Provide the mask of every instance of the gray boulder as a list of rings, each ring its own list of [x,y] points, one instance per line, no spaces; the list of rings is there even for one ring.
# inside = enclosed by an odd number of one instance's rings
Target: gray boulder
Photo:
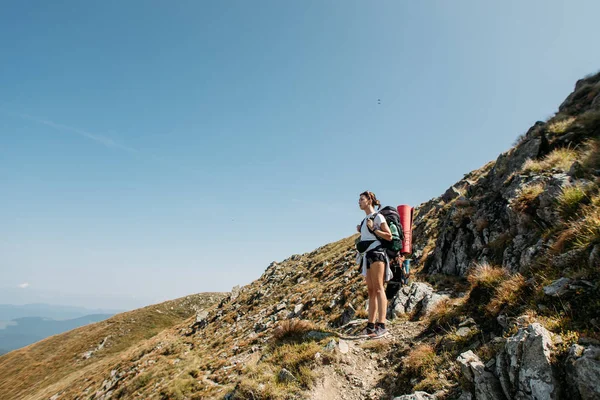
[[[499,379],[491,372],[486,369],[485,366],[478,356],[470,350],[458,356],[457,361],[461,368],[463,375],[470,382],[474,383],[475,387],[475,398],[478,400],[505,400],[505,398]]]
[[[579,397],[573,396],[576,398],[580,398],[584,400],[600,399],[600,347],[595,346],[585,347],[575,344],[569,349],[569,355],[566,362],[567,382],[572,394],[579,395]]]
[[[411,285],[409,296],[408,294],[408,300],[405,306],[406,313],[414,312],[418,307],[424,298],[432,294],[433,288],[429,285],[425,283],[420,282],[416,282]]]
[[[423,298],[422,305],[420,316],[425,316],[431,312],[435,307],[439,303],[450,298],[450,296],[446,294],[432,293]]]
[[[437,293],[434,297],[433,288],[429,284],[421,282],[415,282],[410,286],[405,286],[400,289],[393,299],[389,302],[388,315],[390,319],[406,313],[410,313],[414,311],[421,312],[425,298],[430,304],[430,309],[438,302],[442,300]]]
[[[394,298],[390,301],[388,314],[390,318],[394,318],[406,313],[406,305],[409,299],[410,287],[404,286],[399,290]]]
[[[534,323],[524,328],[520,328],[517,334],[507,339],[503,350],[496,359],[496,372],[500,380],[506,398],[517,400],[526,399],[549,399],[554,400],[559,398],[559,383],[552,365],[551,360],[553,345],[550,332],[538,323]]]

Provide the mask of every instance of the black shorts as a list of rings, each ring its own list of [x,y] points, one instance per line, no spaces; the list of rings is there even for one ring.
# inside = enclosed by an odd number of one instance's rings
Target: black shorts
[[[365,256],[366,256],[367,262],[367,269],[370,269],[371,264],[375,262],[379,262],[380,261],[385,263],[386,259],[384,251],[386,250],[379,248],[378,248],[367,252]]]

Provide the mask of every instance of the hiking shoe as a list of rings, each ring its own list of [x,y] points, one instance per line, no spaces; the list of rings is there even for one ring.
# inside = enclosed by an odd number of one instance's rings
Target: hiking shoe
[[[374,336],[371,337],[376,338],[378,338],[386,336],[388,333],[387,329],[385,327],[377,326],[376,327],[374,332]]]
[[[371,338],[376,336],[376,328],[371,328],[367,326],[361,332],[359,336],[360,337],[366,337]]]

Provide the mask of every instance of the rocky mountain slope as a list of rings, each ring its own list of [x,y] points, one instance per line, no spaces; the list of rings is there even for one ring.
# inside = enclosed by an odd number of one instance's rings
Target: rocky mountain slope
[[[42,351],[31,345],[28,354],[9,354],[0,358],[0,397],[38,399],[389,399],[517,399],[600,399],[600,314],[600,73],[579,81],[553,118],[531,127],[510,150],[478,170],[468,174],[439,197],[417,207],[414,230],[414,269],[411,283],[401,288],[390,303],[390,337],[378,340],[358,339],[355,335],[364,323],[366,288],[355,264],[354,236],[269,265],[261,277],[249,285],[235,289],[215,305],[198,311],[196,315],[151,337],[141,338],[90,367],[82,357],[91,348],[61,349],[62,338],[52,344],[62,358],[40,362]],[[51,384],[40,384],[53,361],[64,373],[50,376]],[[141,317],[134,324],[148,323]]]

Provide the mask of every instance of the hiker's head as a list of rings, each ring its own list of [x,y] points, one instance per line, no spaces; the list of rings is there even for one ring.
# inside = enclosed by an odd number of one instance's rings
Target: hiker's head
[[[381,205],[380,201],[376,198],[375,194],[369,191],[364,191],[366,192],[361,193],[359,199],[359,206],[361,210],[365,210],[369,207],[381,207]]]

